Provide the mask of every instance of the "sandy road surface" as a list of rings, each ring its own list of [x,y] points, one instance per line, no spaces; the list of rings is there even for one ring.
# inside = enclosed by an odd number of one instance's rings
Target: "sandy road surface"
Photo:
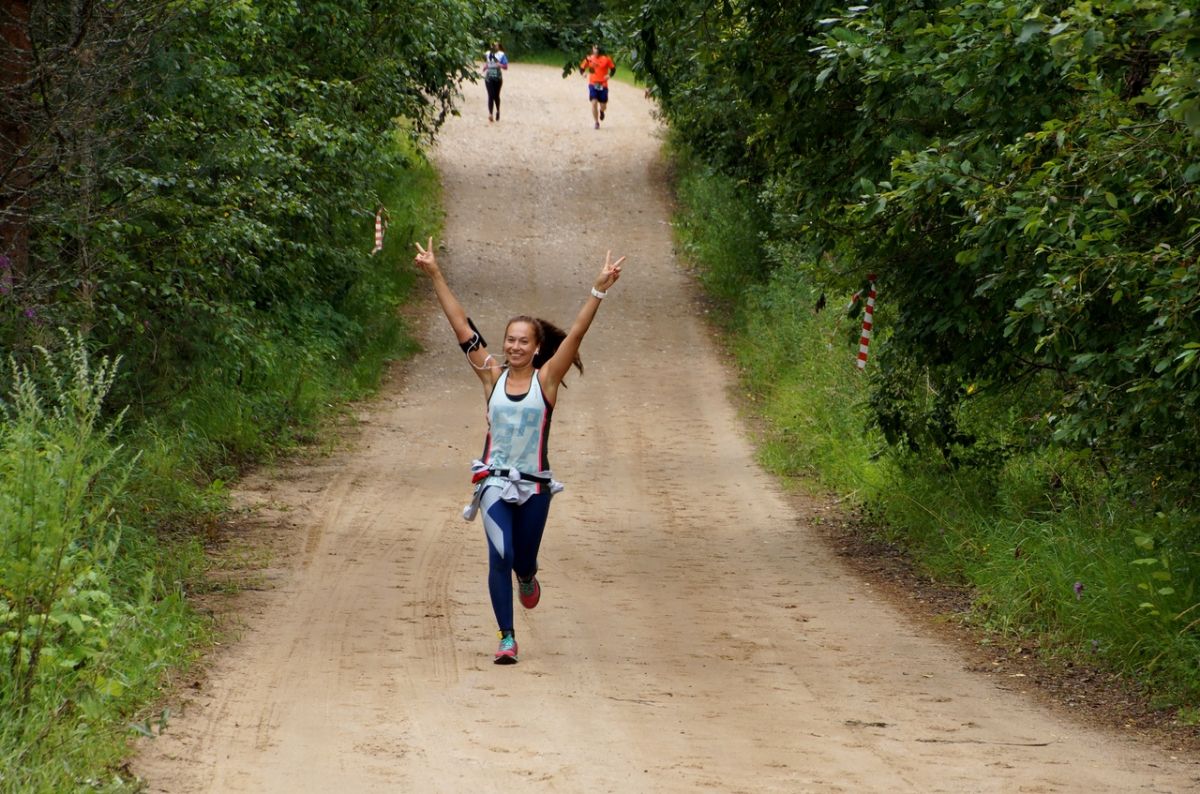
[[[552,441],[552,463],[568,489],[555,500],[541,558],[544,599],[535,611],[518,610],[519,665],[496,667],[482,527],[458,517],[468,493],[467,466],[482,445],[482,394],[432,303],[419,320],[428,350],[406,366],[382,398],[362,410],[362,433],[333,458],[255,479],[240,496],[254,510],[249,529],[285,550],[265,575],[273,587],[239,596],[246,630],[212,660],[211,672],[161,738],[145,742],[134,766],[152,792],[930,792],[1181,791],[1200,786],[1200,767],[1065,721],[969,671],[955,650],[929,637],[845,571],[807,526],[807,518],[757,467],[726,392],[732,384],[673,258],[654,120],[639,91],[615,84],[609,120],[593,131],[581,78],[562,80],[555,69],[517,65],[507,73],[502,123],[486,123],[482,86],[468,86],[462,117],[449,123],[437,152],[448,210],[443,267],[474,319],[497,348],[506,317],[521,310],[569,323],[608,247],[630,256],[624,276],[605,302],[582,351],[588,372],[561,392]]]

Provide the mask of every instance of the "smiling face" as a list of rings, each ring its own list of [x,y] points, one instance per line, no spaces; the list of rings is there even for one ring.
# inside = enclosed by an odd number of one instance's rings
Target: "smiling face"
[[[523,368],[531,365],[535,352],[540,345],[540,341],[535,324],[527,320],[519,319],[510,322],[505,333],[503,349],[510,368]]]

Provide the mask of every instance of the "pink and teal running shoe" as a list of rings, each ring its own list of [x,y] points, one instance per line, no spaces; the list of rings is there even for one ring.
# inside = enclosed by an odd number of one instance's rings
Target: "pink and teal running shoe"
[[[514,636],[510,634],[506,635],[502,634],[498,648],[495,654],[494,664],[515,664],[518,660],[518,646]]]

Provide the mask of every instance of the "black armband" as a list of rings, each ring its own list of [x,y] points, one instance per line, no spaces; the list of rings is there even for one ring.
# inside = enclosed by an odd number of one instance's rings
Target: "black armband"
[[[474,350],[480,348],[488,346],[486,342],[470,318],[468,318],[468,323],[473,333],[472,337],[465,341],[459,343],[460,347],[464,353],[468,354]]]

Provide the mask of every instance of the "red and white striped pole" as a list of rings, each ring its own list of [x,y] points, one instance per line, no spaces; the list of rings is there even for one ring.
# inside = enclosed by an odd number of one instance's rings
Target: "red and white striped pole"
[[[375,243],[370,255],[374,255],[383,249],[384,230],[383,215],[384,210],[380,206],[375,216]]]
[[[859,349],[856,362],[856,366],[860,371],[864,370],[868,356],[868,350],[873,328],[873,316],[876,293],[875,274],[868,274],[869,283],[865,305]]]

